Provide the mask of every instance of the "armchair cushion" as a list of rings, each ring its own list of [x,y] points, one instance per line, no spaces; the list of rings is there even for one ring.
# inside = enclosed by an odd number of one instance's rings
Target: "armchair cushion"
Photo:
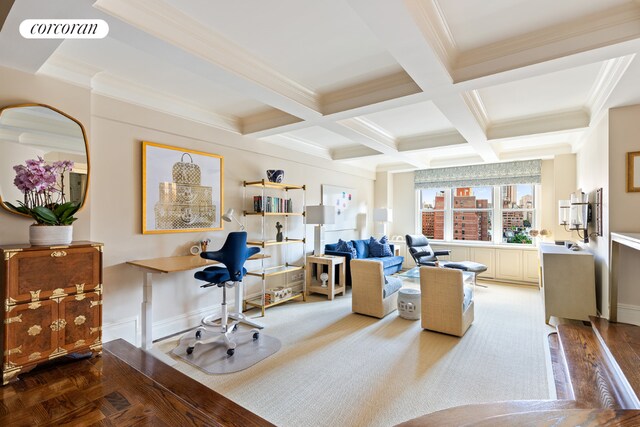
[[[369,241],[369,249],[371,257],[388,257],[393,256],[393,254],[390,247],[386,236],[383,236],[379,241],[372,236]]]
[[[383,287],[383,297],[385,298],[398,291],[402,286],[402,280],[398,278],[390,276],[385,276],[385,283]]]

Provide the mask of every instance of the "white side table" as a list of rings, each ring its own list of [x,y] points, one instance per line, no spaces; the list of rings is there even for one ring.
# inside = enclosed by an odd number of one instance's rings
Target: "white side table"
[[[421,315],[421,294],[420,290],[409,288],[401,288],[398,292],[398,308],[399,316],[405,319],[412,320],[419,320]]]

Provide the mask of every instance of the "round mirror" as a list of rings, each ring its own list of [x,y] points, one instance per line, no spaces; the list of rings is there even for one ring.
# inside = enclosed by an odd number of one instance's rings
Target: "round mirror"
[[[42,159],[48,164],[64,161],[73,161],[73,167],[65,171],[60,182],[67,202],[72,201],[84,205],[88,188],[89,164],[88,145],[85,130],[81,123],[72,117],[50,106],[39,104],[22,104],[0,108],[0,205],[10,212],[21,215],[8,207],[5,202],[15,205],[24,199],[24,195],[13,182],[16,177],[14,166],[25,165],[26,161]]]

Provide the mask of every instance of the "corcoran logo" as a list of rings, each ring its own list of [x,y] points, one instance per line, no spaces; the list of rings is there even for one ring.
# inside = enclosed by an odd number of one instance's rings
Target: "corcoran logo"
[[[21,23],[19,29],[20,33],[24,38],[33,39],[100,39],[105,37],[109,31],[109,26],[104,20],[98,19],[27,19]]]

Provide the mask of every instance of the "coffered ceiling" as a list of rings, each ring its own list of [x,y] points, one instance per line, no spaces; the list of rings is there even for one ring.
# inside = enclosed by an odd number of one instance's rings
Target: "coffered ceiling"
[[[166,112],[294,150],[368,169],[399,171],[421,168],[548,157],[576,151],[589,129],[606,108],[640,102],[640,2],[636,0],[495,0],[488,2],[473,0],[252,0],[216,2],[205,0],[58,0],[16,0],[0,34],[0,64],[65,80],[91,89],[96,93]],[[30,18],[98,18],[109,22],[110,34],[103,40],[25,40],[17,33],[20,21]]]

